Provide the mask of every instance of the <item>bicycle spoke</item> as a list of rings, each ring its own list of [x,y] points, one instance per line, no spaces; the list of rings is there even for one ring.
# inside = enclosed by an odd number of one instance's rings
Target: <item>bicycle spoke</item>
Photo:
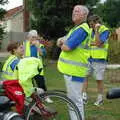
[[[81,120],[81,117],[79,111],[76,107],[73,102],[71,102],[65,95],[57,94],[59,93],[55,94],[57,93],[53,94],[53,93],[45,95],[42,99],[42,104],[39,108],[39,105],[36,105],[39,103],[35,103],[35,102],[31,105],[29,111],[28,109],[27,118],[26,120],[70,120],[70,113],[72,113],[72,115],[75,115],[77,119],[75,120]],[[50,103],[46,102],[46,98],[48,97],[54,102],[52,103]]]

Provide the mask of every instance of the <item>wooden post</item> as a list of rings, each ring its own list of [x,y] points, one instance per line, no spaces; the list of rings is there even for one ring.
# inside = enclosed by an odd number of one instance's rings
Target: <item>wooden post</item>
[[[120,27],[116,29],[117,39],[120,43]]]
[[[27,8],[27,0],[23,0],[24,11],[23,12],[23,23],[24,21],[23,26],[24,32],[28,31],[29,29],[29,12]]]

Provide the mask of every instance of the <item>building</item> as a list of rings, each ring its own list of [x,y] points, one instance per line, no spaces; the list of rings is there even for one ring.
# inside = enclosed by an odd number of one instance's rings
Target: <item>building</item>
[[[23,32],[23,6],[21,6],[8,10],[6,14],[5,13],[4,26],[6,27],[5,31],[6,29],[6,32]]]
[[[24,31],[24,7],[22,6],[18,6],[18,7],[8,10],[6,14],[5,13],[5,17],[3,21],[2,20],[2,24],[5,28],[6,34],[4,38],[4,40],[2,40],[2,51],[5,51],[6,49],[6,47],[10,41],[14,41],[23,40],[25,39],[25,35],[26,33]]]

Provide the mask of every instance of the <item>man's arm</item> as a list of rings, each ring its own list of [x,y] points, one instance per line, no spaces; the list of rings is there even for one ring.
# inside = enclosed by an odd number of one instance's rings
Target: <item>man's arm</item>
[[[91,47],[92,46],[102,47],[109,37],[110,32],[107,30],[102,33],[100,34],[97,30],[95,33],[95,42],[91,43]]]
[[[95,26],[94,30],[95,32],[95,42],[91,43],[91,46],[103,47],[104,44],[107,39],[108,39],[109,35],[109,31],[107,30],[101,33],[98,32],[101,25],[102,24],[97,23]]]
[[[78,46],[84,41],[87,36],[87,34],[85,30],[81,28],[79,29],[78,29],[72,33],[70,37],[65,41],[63,43],[61,46],[61,50],[66,51],[70,51],[74,49]]]

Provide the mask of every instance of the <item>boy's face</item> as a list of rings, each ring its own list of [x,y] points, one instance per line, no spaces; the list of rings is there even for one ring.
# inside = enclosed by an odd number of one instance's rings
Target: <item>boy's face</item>
[[[24,49],[23,45],[21,45],[15,50],[17,55],[19,56],[23,56],[24,54]]]
[[[95,28],[95,24],[96,24],[94,21],[90,21],[89,24],[90,28],[94,28],[93,29]]]
[[[83,12],[79,6],[75,6],[73,10],[72,16],[72,20],[75,24],[78,23],[79,23],[83,20],[84,16]]]

